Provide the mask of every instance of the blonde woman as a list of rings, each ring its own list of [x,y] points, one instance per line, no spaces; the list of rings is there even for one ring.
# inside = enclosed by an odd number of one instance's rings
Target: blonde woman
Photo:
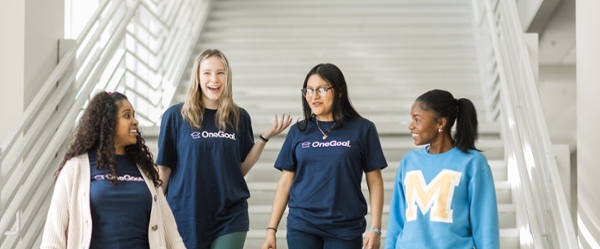
[[[232,73],[225,55],[218,50],[209,49],[201,53],[197,58],[193,67],[190,86],[185,102],[170,107],[163,115],[159,140],[159,150],[157,161],[159,167],[160,179],[164,182],[163,187],[185,244],[187,248],[194,249],[215,248],[242,249],[249,226],[248,206],[247,201],[250,195],[244,177],[256,162],[270,138],[280,133],[290,125],[292,120],[289,115],[275,116],[275,125],[260,134],[259,140],[255,143],[249,114],[242,108],[236,105],[232,98]]]

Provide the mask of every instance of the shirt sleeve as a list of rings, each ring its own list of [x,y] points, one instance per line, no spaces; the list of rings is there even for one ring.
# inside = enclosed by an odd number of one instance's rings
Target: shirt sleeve
[[[158,153],[155,164],[168,167],[172,169],[177,165],[177,122],[180,115],[179,108],[174,108],[174,106],[166,110],[162,118],[160,127],[160,131],[158,139]]]
[[[67,162],[61,171],[57,179],[53,193],[43,232],[42,242],[40,248],[46,249],[47,248],[67,248],[67,240],[69,215],[68,204],[72,202],[71,198],[69,195],[73,187],[73,179],[76,177],[71,164],[78,160],[72,160]]]
[[[389,216],[387,232],[386,234],[385,249],[394,249],[399,236],[403,229],[405,222],[405,217],[404,213],[406,209],[406,203],[403,186],[403,182],[402,163],[398,169],[391,198]]]
[[[492,248],[490,249],[500,248],[499,235],[499,229],[497,205],[494,182],[491,170],[485,158],[482,155],[481,158],[477,160],[477,170],[472,179],[469,185],[470,213],[470,218],[475,246],[477,248]]]
[[[240,136],[240,154],[241,162],[245,161],[248,154],[254,145],[255,144],[254,139],[254,135],[251,123],[251,118],[247,111],[241,108],[241,116],[240,123],[241,121]]]
[[[297,124],[291,126],[277,158],[274,167],[279,170],[283,170],[295,172],[297,166],[297,162],[295,154],[295,134],[298,133]]]
[[[367,121],[368,124],[363,141],[365,141],[365,145],[361,149],[364,156],[362,157],[364,170],[365,172],[369,172],[378,169],[383,169],[387,167],[387,162],[385,158],[376,127],[371,121]]]

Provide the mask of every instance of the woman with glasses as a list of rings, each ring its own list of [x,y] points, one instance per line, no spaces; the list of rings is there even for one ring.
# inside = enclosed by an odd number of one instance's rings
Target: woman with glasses
[[[354,248],[379,248],[383,198],[383,183],[380,169],[387,167],[375,125],[370,121],[361,117],[351,104],[345,79],[339,68],[332,64],[318,64],[310,70],[304,81],[302,92],[303,119],[291,127],[274,166],[282,172],[275,194],[270,221],[266,233],[263,249],[276,248],[276,232],[287,204],[289,208],[287,219],[287,241],[289,249],[309,248],[313,249]],[[367,226],[365,218],[368,208],[360,186],[364,172],[369,189],[371,217],[364,242],[362,236]]]
[[[397,174],[391,201],[385,249],[417,248],[500,248],[497,205],[493,177],[486,158],[474,147],[478,136],[478,124],[476,110],[472,102],[466,98],[455,99],[450,92],[442,90],[431,90],[418,97],[411,108],[412,121],[409,126],[415,144],[427,146],[407,153],[402,159]],[[456,128],[454,134],[450,132],[456,121]]]
[[[293,119],[288,115],[283,115],[280,120],[275,115],[275,124],[260,135],[260,140],[255,143],[249,114],[242,108],[236,105],[232,98],[232,73],[225,55],[218,50],[208,49],[199,55],[194,64],[187,98],[184,102],[170,107],[163,115],[158,142],[159,152],[157,158],[161,180],[184,242],[188,249],[242,249],[249,228],[248,199],[250,195],[244,177],[257,161],[269,138],[280,133],[290,125]]]

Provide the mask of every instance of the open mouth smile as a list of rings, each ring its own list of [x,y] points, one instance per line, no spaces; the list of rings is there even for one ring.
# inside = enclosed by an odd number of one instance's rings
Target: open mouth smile
[[[220,85],[219,87],[215,87],[207,86],[207,89],[214,92],[215,91],[221,90],[220,89]]]

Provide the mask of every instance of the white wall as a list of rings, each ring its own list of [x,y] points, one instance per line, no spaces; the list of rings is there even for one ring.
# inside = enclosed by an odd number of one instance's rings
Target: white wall
[[[25,109],[32,100],[39,89],[57,64],[58,40],[64,37],[64,0],[26,0],[24,1],[4,1],[0,2],[0,54],[0,74],[2,78],[0,85],[0,116],[2,120],[0,124],[0,142],[3,141],[21,117]]]
[[[600,8],[600,1],[584,1],[576,1],[576,42],[577,50],[576,54],[577,70],[577,140],[578,146],[577,150],[578,204],[578,228],[579,238],[582,248],[600,248],[600,216],[598,212],[600,208],[600,196],[598,192],[600,185],[598,178],[600,174],[598,147],[600,148],[600,138],[598,131],[598,124],[600,124],[600,116],[597,108],[600,103],[599,95],[600,91],[600,17],[597,12]]]
[[[0,35],[3,39],[0,39],[0,66],[0,74],[2,78],[0,81],[0,115],[1,119],[0,126],[0,143],[2,143],[16,122],[21,116],[23,111],[24,83],[24,66],[25,14],[25,5],[24,1],[4,1],[0,3]]]
[[[538,89],[543,109],[551,139],[554,144],[569,144],[571,151],[575,150],[577,136],[576,129],[577,125],[576,110],[576,65],[540,65],[539,72],[539,80]]]
[[[58,63],[58,40],[64,38],[64,0],[26,0],[25,11],[26,11],[25,20],[25,72],[24,81],[25,85],[24,106],[26,108],[44,82]]]

